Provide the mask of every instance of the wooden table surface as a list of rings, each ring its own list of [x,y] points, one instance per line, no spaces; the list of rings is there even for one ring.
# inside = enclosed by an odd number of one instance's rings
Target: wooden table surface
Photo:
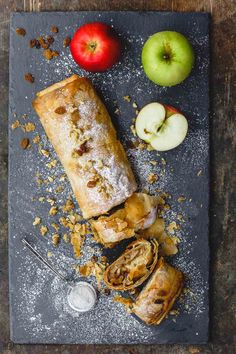
[[[236,179],[235,163],[236,149],[235,119],[236,109],[236,1],[230,0],[107,0],[0,0],[0,353],[9,354],[13,353],[32,354],[52,354],[56,353],[69,354],[89,354],[93,353],[106,354],[116,353],[121,354],[163,354],[168,353],[177,354],[193,353],[236,354],[236,323],[235,319],[236,307],[236,236],[234,224],[236,203],[235,199]],[[154,10],[177,11],[203,11],[211,13],[212,18],[211,33],[212,66],[211,81],[211,201],[210,212],[211,276],[211,308],[210,341],[208,345],[200,346],[185,346],[173,345],[151,346],[118,346],[78,345],[74,346],[60,345],[15,345],[9,341],[8,277],[7,246],[7,154],[8,146],[7,131],[8,121],[8,81],[9,15],[11,11],[55,11],[58,10]]]

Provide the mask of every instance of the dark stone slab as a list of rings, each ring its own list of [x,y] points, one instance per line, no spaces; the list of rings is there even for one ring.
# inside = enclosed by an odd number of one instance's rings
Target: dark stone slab
[[[183,304],[179,303],[180,315],[174,320],[170,317],[159,326],[149,327],[139,322],[134,317],[127,314],[121,305],[112,303],[112,297],[99,296],[98,305],[94,311],[79,317],[69,309],[66,300],[66,286],[56,279],[28,253],[19,241],[27,234],[45,256],[50,249],[54,254],[52,260],[55,265],[73,275],[71,267],[75,262],[70,246],[61,244],[55,251],[48,238],[42,239],[32,225],[34,217],[40,215],[45,223],[54,222],[48,219],[48,206],[33,202],[32,199],[46,194],[55,197],[54,187],[47,192],[45,187],[39,189],[35,183],[35,173],[39,171],[46,179],[49,173],[45,166],[45,161],[37,154],[37,145],[23,152],[19,147],[19,142],[26,134],[19,130],[9,133],[9,249],[10,283],[11,339],[18,343],[153,343],[205,343],[208,337],[208,266],[209,260],[208,237],[208,201],[209,187],[208,164],[209,160],[208,117],[209,100],[208,93],[209,48],[208,27],[208,15],[203,13],[196,14],[192,13],[184,14],[150,12],[146,13],[120,12],[81,12],[77,13],[61,13],[13,14],[11,24],[10,69],[10,103],[9,116],[10,124],[17,118],[24,122],[21,116],[25,113],[29,115],[28,121],[34,122],[40,135],[44,133],[30,104],[37,91],[73,73],[86,74],[75,65],[69,55],[69,50],[62,49],[63,38],[68,35],[72,35],[77,26],[89,21],[98,20],[113,24],[116,29],[125,40],[125,49],[121,63],[107,73],[89,75],[102,97],[112,117],[120,138],[126,149],[140,186],[149,187],[146,181],[150,160],[157,159],[160,163],[152,170],[160,175],[159,181],[149,189],[153,193],[157,187],[172,193],[171,210],[166,216],[167,223],[175,219],[178,213],[184,214],[185,221],[178,235],[181,240],[179,254],[169,261],[184,271],[187,276],[187,285],[193,294],[183,297]],[[184,143],[176,149],[157,157],[155,152],[137,152],[129,148],[130,134],[130,126],[135,113],[131,105],[124,101],[123,95],[130,95],[140,108],[147,103],[155,100],[178,107],[188,117],[190,128],[188,136]],[[140,66],[140,53],[143,43],[151,34],[164,29],[180,31],[188,37],[193,45],[196,55],[196,65],[190,77],[181,85],[171,88],[161,88],[151,83],[145,76]],[[54,48],[62,53],[54,60],[46,63],[41,51],[28,48],[28,39],[43,34],[49,34],[52,24],[59,27]],[[23,80],[25,72],[31,72],[35,78],[35,83],[31,85]],[[15,31],[16,26],[26,28],[27,35],[23,37],[16,36]],[[60,198],[65,201],[67,195],[72,191],[66,182],[65,190]],[[102,251],[89,239],[84,252],[92,245],[98,253]],[[43,143],[53,156],[54,152],[49,142],[44,138]],[[176,199],[181,195],[186,195],[187,201],[180,205]],[[59,164],[54,173],[59,175],[63,170]],[[117,105],[121,111],[118,117],[113,113]],[[163,166],[161,158],[165,158],[167,165]],[[114,257],[114,252],[109,252],[108,257]],[[116,255],[122,251],[118,246]]]

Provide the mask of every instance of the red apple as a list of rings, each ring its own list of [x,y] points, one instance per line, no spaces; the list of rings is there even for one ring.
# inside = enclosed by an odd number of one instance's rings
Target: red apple
[[[71,53],[75,61],[79,66],[88,71],[95,72],[105,71],[110,68],[119,60],[121,53],[121,44],[119,39],[111,27],[103,23],[98,22],[95,22],[82,25],[75,33],[70,44]]]

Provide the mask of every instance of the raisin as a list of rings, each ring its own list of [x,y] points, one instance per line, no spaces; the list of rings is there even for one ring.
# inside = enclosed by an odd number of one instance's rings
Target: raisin
[[[34,82],[34,78],[31,73],[26,73],[24,77],[26,81],[30,82],[28,83],[33,83]]]
[[[29,47],[32,48],[36,47],[36,44],[37,40],[35,39],[31,39],[29,42]]]
[[[65,107],[61,106],[59,107],[57,107],[54,112],[60,115],[64,114],[65,112],[66,114],[66,110]]]
[[[85,153],[89,151],[89,150],[87,146],[87,142],[84,142],[84,143],[80,145],[79,149],[76,150],[77,154],[80,156],[81,156]]]
[[[51,27],[51,32],[56,33],[58,33],[59,29],[58,31],[58,27],[54,26]]]
[[[97,182],[97,180],[90,180],[92,181],[88,181],[87,186],[89,188],[94,188],[96,186]]]
[[[53,44],[54,40],[54,37],[50,35],[46,37],[48,38],[46,40],[49,45]]]
[[[20,144],[22,148],[22,149],[26,149],[29,145],[29,139],[27,138],[23,138],[20,143]]]
[[[17,35],[24,36],[26,35],[26,32],[24,28],[16,28],[16,31]]]
[[[66,47],[68,47],[71,41],[71,38],[69,37],[65,37],[67,38],[64,38],[63,42],[63,46]]]

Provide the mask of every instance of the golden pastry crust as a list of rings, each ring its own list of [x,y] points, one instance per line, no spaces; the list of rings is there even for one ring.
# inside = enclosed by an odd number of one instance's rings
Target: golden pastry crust
[[[147,324],[151,325],[156,324],[160,324],[163,319],[164,319],[171,309],[175,301],[180,294],[182,290],[184,282],[184,276],[182,272],[167,264],[161,256],[158,262],[157,266],[153,274],[144,289],[140,293],[133,305],[133,312],[142,320]]]
[[[71,185],[84,217],[87,218],[100,215],[105,213],[115,206],[120,204],[126,200],[136,189],[136,183],[132,171],[121,143],[117,140],[116,133],[107,110],[97,95],[90,81],[86,78],[73,75],[73,76],[53,85],[38,93],[36,98],[33,102],[33,106],[39,116],[46,133],[57,153],[62,163],[70,181]]]
[[[126,249],[124,253],[107,268],[104,274],[104,281],[110,289],[119,290],[131,290],[142,284],[148,277],[152,272],[157,262],[158,254],[158,243],[155,241],[148,241],[143,239],[139,239],[131,243]]]

